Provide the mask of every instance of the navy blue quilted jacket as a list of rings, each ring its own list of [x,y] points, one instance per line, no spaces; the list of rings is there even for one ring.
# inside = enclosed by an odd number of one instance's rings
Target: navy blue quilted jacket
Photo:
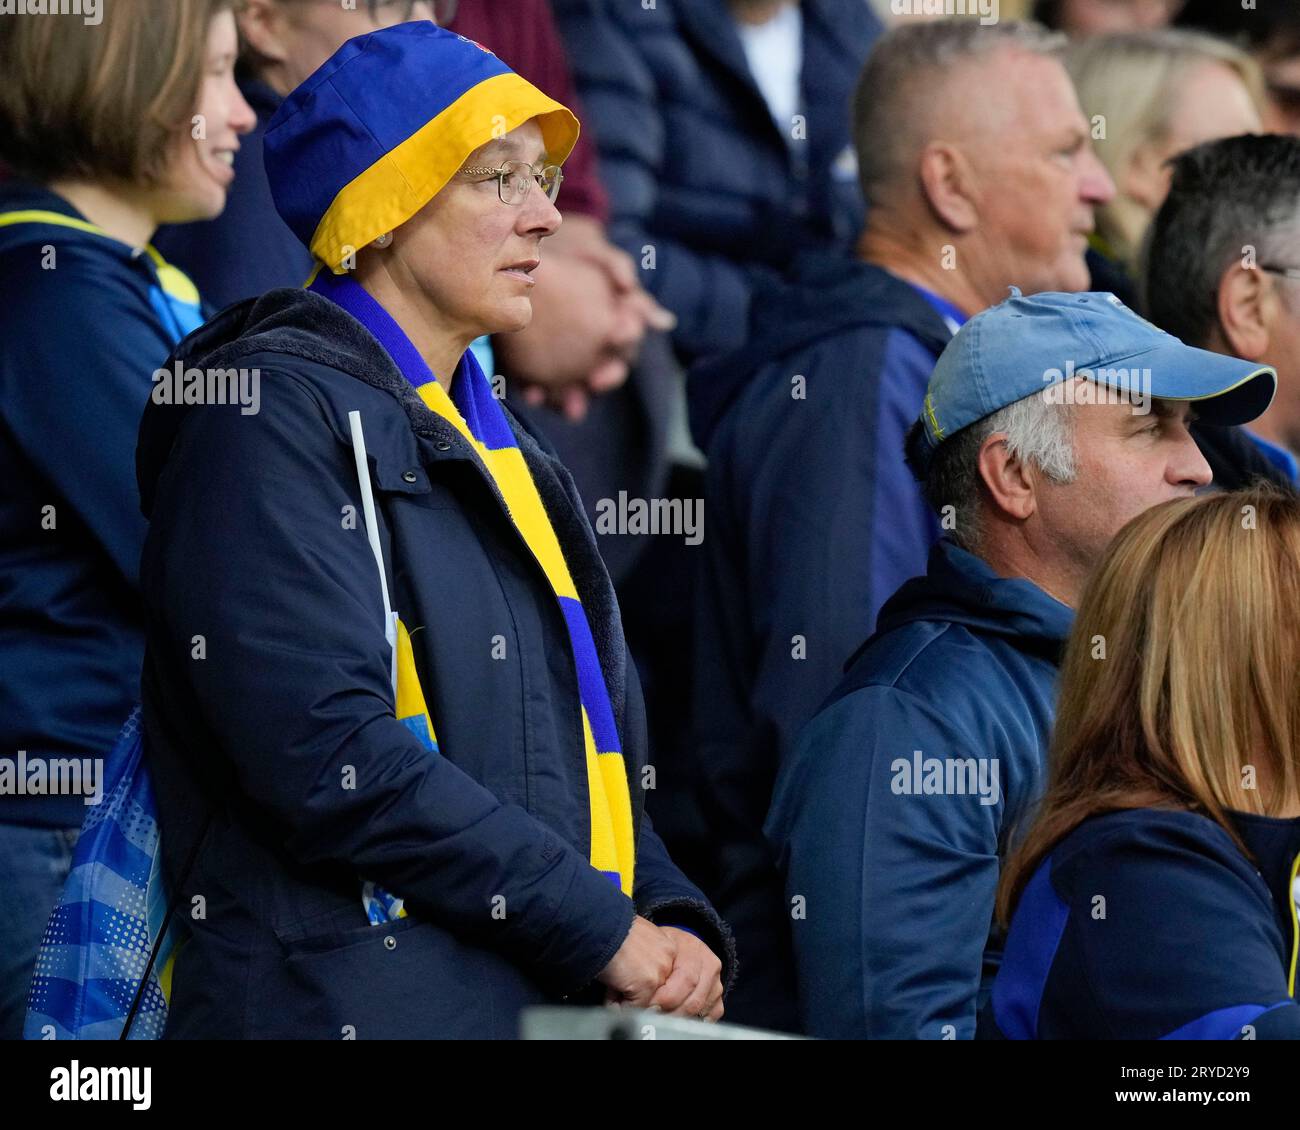
[[[744,340],[749,296],[756,279],[783,270],[797,252],[820,246],[847,246],[862,225],[862,204],[850,138],[850,99],[866,54],[882,29],[865,0],[802,0],[804,36],[800,107],[802,123],[776,124],[756,84],[725,0],[659,0],[650,6],[631,0],[553,0],[586,112],[597,134],[602,176],[612,200],[610,234],[642,264],[642,281],[680,320],[675,341],[690,358],[736,347]],[[647,269],[645,247],[654,247],[654,270]]]

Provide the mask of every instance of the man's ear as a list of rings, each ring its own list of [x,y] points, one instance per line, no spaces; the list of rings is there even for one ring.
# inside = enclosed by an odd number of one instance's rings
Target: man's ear
[[[1019,458],[1011,454],[1007,446],[1005,433],[993,433],[982,443],[977,464],[980,476],[991,497],[995,509],[1012,521],[1024,521],[1036,512],[1036,478],[1030,468]]]
[[[1221,335],[1232,354],[1247,361],[1258,362],[1267,354],[1269,344],[1268,321],[1264,307],[1270,299],[1271,288],[1265,272],[1259,268],[1247,268],[1235,261],[1223,272],[1218,285],[1216,307]]]
[[[279,0],[244,0],[243,8],[236,15],[241,38],[258,58],[270,63],[283,64],[288,56],[285,34],[285,20],[279,6]]]
[[[974,228],[978,221],[978,210],[975,203],[973,170],[958,147],[949,142],[931,141],[922,151],[919,167],[919,175],[927,201],[933,211],[943,223],[958,233],[965,233]]]

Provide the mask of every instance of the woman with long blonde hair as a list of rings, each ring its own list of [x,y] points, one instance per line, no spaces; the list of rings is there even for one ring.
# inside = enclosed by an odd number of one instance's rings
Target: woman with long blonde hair
[[[1261,488],[1169,502],[1136,518],[1119,534],[1084,592],[1063,665],[1049,787],[1033,825],[1003,872],[996,914],[1011,932],[980,1035],[996,1038],[1300,1038],[1300,1010],[1294,1006],[1297,932],[1292,890],[1300,860],[1299,694],[1300,638],[1293,615],[1300,604],[1300,499]]]

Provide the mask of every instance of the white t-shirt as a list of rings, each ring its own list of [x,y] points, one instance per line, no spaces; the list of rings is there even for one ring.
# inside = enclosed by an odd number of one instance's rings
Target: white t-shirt
[[[802,13],[798,2],[784,5],[768,22],[756,25],[736,21],[737,30],[753,77],[783,135],[789,136],[793,117],[800,112],[800,84],[802,61]]]

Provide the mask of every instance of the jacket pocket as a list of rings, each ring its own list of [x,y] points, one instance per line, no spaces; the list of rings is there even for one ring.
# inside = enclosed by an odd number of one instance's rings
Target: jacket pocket
[[[518,1016],[522,1008],[548,1000],[543,990],[520,967],[487,950],[461,942],[440,927],[421,919],[407,918],[395,922],[303,937],[282,944],[282,953],[261,967],[247,1015],[246,1034],[251,1038],[294,1039],[378,1039],[515,1038],[518,1034]]]
[[[340,928],[338,921],[340,916],[337,912],[306,923],[275,927],[274,932],[286,954],[317,954],[368,943],[390,937],[394,939],[419,924],[419,920],[410,916],[378,925],[366,923],[359,925]],[[364,912],[359,904],[352,910],[351,917],[364,919]]]

